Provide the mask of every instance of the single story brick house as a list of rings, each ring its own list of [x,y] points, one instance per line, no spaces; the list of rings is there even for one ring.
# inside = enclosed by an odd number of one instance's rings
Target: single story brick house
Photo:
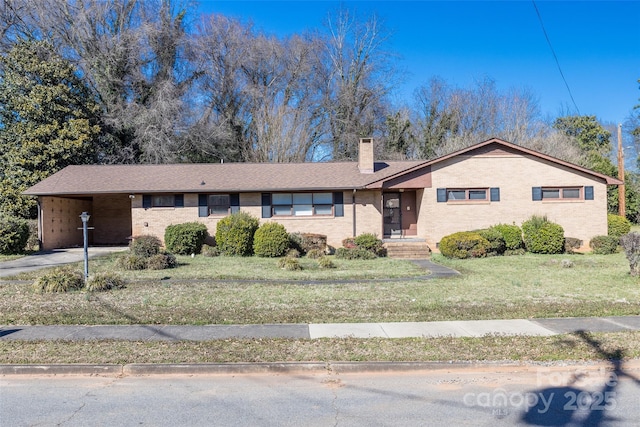
[[[374,158],[373,139],[360,139],[359,162],[297,163],[251,163],[69,166],[28,189],[24,194],[38,196],[39,210],[39,235],[43,250],[82,245],[80,214],[85,211],[91,214],[90,245],[126,244],[132,236],[151,234],[162,239],[167,225],[195,221],[206,224],[211,234],[215,234],[217,220],[241,209],[259,218],[261,222],[275,221],[284,225],[288,231],[327,234],[329,244],[339,247],[344,238],[368,232],[384,238],[422,240],[434,249],[442,237],[454,232],[484,228],[499,223],[520,224],[534,214],[543,215],[563,226],[566,237],[580,238],[586,246],[593,236],[607,234],[607,186],[622,184],[619,180],[499,139],[491,139],[433,160],[375,162]]]

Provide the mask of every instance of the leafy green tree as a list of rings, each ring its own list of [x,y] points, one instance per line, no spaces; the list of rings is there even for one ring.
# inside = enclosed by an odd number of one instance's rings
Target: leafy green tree
[[[18,41],[7,54],[0,57],[0,211],[23,217],[34,217],[36,213],[35,199],[20,194],[27,188],[68,165],[92,162],[92,144],[101,129],[94,123],[98,108],[86,87],[77,75],[73,66],[56,54],[52,46],[46,42]]]
[[[554,123],[553,127],[566,135],[574,138],[579,148],[585,153],[588,163],[586,166],[599,172],[611,175],[615,172],[615,167],[610,160],[608,156],[612,149],[610,139],[612,134],[600,124],[595,116],[568,116],[557,118]]]

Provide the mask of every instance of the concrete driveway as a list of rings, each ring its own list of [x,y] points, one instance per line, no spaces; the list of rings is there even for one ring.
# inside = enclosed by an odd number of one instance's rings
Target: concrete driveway
[[[50,251],[39,252],[14,260],[0,263],[0,277],[7,277],[16,275],[22,273],[82,261],[83,259],[83,248],[70,248],[68,249],[58,249]],[[125,247],[90,247],[88,253],[90,258],[98,256],[106,255],[110,253],[123,251],[127,249],[126,245]]]

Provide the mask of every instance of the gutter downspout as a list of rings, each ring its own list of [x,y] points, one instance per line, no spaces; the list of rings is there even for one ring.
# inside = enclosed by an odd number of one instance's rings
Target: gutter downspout
[[[352,195],[352,215],[353,217],[352,222],[353,226],[352,233],[352,237],[356,237],[356,206],[355,202],[356,190],[354,187]]]
[[[43,250],[43,240],[42,242],[43,234],[43,218],[42,211],[41,198],[40,195],[37,199],[37,211],[38,215],[37,222],[38,230],[37,234],[38,238],[38,250],[41,251]]]

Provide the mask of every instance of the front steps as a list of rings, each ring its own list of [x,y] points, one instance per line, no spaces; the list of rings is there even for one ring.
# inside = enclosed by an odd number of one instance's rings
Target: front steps
[[[387,256],[391,258],[402,259],[422,259],[429,258],[431,254],[431,250],[424,240],[416,239],[384,239],[383,244],[387,251]]]

